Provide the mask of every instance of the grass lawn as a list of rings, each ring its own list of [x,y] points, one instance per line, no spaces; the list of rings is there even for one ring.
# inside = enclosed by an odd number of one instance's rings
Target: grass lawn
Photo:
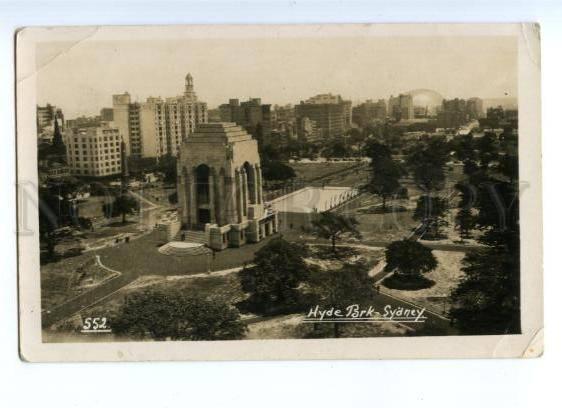
[[[450,293],[455,289],[463,275],[461,269],[464,253],[460,252],[440,251],[434,249],[433,253],[437,259],[439,267],[423,276],[434,281],[435,285],[427,289],[413,290],[400,290],[384,288],[381,291],[425,307],[438,313],[448,312],[450,305]]]
[[[149,275],[178,275],[199,273],[207,271],[210,263],[212,271],[228,269],[252,262],[255,252],[265,245],[269,240],[277,235],[271,236],[257,243],[247,244],[240,248],[231,248],[215,253],[214,257],[203,255],[179,257],[162,254],[158,252],[158,247],[164,243],[158,237],[158,233],[154,232],[126,244],[122,244],[117,246],[96,251],[100,256],[103,264],[110,268],[123,272],[131,273],[136,276]]]
[[[291,163],[288,165],[294,169],[298,179],[305,181],[313,180],[331,173],[350,168],[357,165],[359,163],[351,162],[327,162],[323,163]]]
[[[73,297],[82,293],[92,288],[113,275],[110,271],[100,267],[95,263],[95,257],[91,254],[84,254],[79,256],[64,259],[59,261],[46,264],[41,266],[41,287],[42,309],[50,309],[54,306],[62,303]]]

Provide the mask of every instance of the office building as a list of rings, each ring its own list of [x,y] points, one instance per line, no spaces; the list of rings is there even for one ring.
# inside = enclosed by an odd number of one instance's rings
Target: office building
[[[318,133],[318,137],[322,139],[336,137],[341,137],[344,133],[351,125],[351,102],[343,100],[340,95],[325,94],[321,94],[308,99],[295,106],[295,115],[297,119],[307,118],[316,123],[316,128]]]
[[[260,143],[269,144],[271,135],[272,125],[271,105],[267,104],[262,104],[260,98],[251,98],[247,101],[241,102],[237,99],[230,99],[228,103],[219,106],[220,116],[221,122],[230,122],[235,123],[244,128],[249,133]]]
[[[376,102],[369,100],[352,108],[352,121],[359,126],[363,127],[376,120],[383,120],[387,117],[387,113],[386,100],[381,99]]]
[[[67,162],[71,174],[76,176],[97,177],[105,177],[120,174],[121,170],[121,151],[122,143],[120,131],[119,129],[108,124],[104,124],[100,126],[80,129],[78,128],[68,128],[65,132],[65,139]]]

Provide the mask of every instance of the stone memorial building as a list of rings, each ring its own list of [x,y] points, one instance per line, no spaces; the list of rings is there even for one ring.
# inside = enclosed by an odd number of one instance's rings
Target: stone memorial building
[[[238,247],[248,242],[256,242],[277,231],[277,215],[275,211],[265,209],[262,192],[262,175],[257,143],[245,130],[235,123],[203,123],[198,125],[195,131],[186,138],[182,144],[177,162],[178,168],[178,199],[182,228],[188,236],[200,235],[204,238],[203,242],[213,249],[220,250],[229,247]]]

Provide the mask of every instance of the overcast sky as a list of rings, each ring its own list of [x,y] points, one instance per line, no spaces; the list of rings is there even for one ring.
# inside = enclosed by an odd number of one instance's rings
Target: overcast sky
[[[184,77],[188,72],[192,73],[198,98],[213,108],[231,98],[261,97],[264,103],[278,104],[297,103],[315,94],[332,92],[354,101],[382,98],[419,88],[433,89],[446,98],[478,96],[484,98],[517,97],[517,47],[515,37],[425,37],[294,38],[237,39],[127,40],[111,41],[53,42],[41,44],[37,50],[37,102],[42,105],[48,102],[62,108],[67,119],[83,114],[90,115],[98,114],[101,107],[111,107],[111,95],[128,91],[135,100],[141,101],[150,96],[170,97],[183,93]]]

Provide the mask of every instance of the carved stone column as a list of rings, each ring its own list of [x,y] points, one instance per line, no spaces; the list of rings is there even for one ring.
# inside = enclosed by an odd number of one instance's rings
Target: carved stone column
[[[237,213],[238,223],[242,222],[243,209],[242,211],[243,205],[243,197],[242,176],[238,168],[235,172],[235,179],[236,201],[236,209]]]
[[[236,202],[236,187],[235,178],[228,176],[224,176],[224,218],[225,216],[224,224],[237,223]]]
[[[263,203],[263,192],[262,177],[261,168],[259,164],[255,164],[256,181],[257,201],[258,205]]]
[[[216,222],[215,205],[215,184],[214,169],[210,169],[209,172],[208,181],[209,207],[210,219],[210,223],[214,223]]]
[[[223,195],[224,185],[224,175],[221,171],[217,176],[215,172],[215,221],[219,226],[224,225],[224,199]]]
[[[242,168],[241,171],[241,183],[242,187],[243,203],[242,212],[244,216],[247,216],[248,198],[248,189],[247,178],[247,174],[244,168]]]

